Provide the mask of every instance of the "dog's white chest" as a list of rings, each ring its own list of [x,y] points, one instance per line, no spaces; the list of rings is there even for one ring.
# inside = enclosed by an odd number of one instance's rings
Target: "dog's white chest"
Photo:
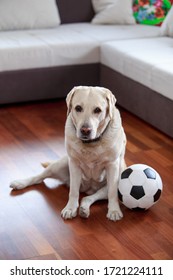
[[[82,171],[82,176],[84,180],[94,180],[96,182],[102,182],[105,178],[105,164],[104,166],[103,161],[102,163],[98,157],[95,161],[95,159],[86,159],[82,161],[80,161],[80,168]]]
[[[89,173],[94,174],[95,172],[97,173],[101,173],[100,171],[102,168],[99,163],[100,162],[94,162],[82,163],[81,161],[80,166],[80,167],[84,173],[88,173],[87,172],[89,169]],[[93,177],[92,175],[91,177]]]

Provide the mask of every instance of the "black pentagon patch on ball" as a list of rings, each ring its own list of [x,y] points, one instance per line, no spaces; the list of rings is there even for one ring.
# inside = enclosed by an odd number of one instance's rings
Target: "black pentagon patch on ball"
[[[152,169],[148,168],[147,167],[144,171],[144,172],[147,177],[147,178],[152,179],[156,179],[156,174]]]
[[[123,201],[123,196],[119,190],[118,191],[118,197],[121,202]]]
[[[137,211],[145,211],[147,209],[139,207],[134,207],[136,208],[132,208],[132,210]]]
[[[134,171],[130,168],[127,168],[127,169],[123,171],[121,175],[121,179],[124,179],[129,178],[130,174]]]
[[[131,196],[138,200],[144,196],[145,196],[145,194],[143,186],[133,186],[130,193]]]
[[[159,199],[161,195],[161,190],[159,188],[154,196],[154,201],[155,203],[158,199],[159,201]]]

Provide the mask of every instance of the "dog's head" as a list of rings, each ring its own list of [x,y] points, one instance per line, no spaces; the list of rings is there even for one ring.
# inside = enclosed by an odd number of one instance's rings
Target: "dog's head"
[[[85,142],[94,140],[99,138],[102,134],[106,128],[109,122],[113,117],[116,100],[114,96],[111,91],[105,88],[101,87],[95,87],[79,86],[73,88],[66,97],[67,107],[68,108],[67,113],[71,118],[76,130],[76,136],[80,139]]]

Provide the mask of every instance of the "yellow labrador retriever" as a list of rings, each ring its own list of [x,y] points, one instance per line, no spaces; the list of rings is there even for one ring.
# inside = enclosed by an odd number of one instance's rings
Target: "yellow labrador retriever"
[[[123,215],[120,209],[117,196],[117,187],[120,175],[125,167],[125,162],[124,158],[126,142],[126,137],[123,129],[119,112],[115,106],[116,100],[110,90],[102,87],[95,87],[79,86],[73,88],[67,96],[67,119],[65,127],[65,141],[67,152],[67,156],[55,162],[48,164],[44,164],[45,170],[39,175],[25,179],[13,181],[10,186],[12,189],[22,189],[28,186],[41,183],[45,178],[57,178],[65,183],[70,185],[69,195],[69,199],[67,204],[61,213],[64,219],[71,219],[76,216],[79,205],[79,195],[80,191],[84,192],[88,195],[82,199],[79,210],[80,216],[87,218],[90,213],[90,207],[95,201],[103,199],[108,199],[108,209],[107,218],[114,221],[121,219]]]

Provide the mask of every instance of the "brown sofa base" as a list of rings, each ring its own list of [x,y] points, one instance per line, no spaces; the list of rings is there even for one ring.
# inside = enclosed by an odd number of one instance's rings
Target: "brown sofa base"
[[[148,88],[143,85],[128,78],[104,65],[101,65],[100,73],[101,77],[101,85],[108,88],[113,91],[117,98],[118,104],[139,117],[144,120],[171,137],[173,137],[173,126],[172,122],[173,118],[173,101]]]
[[[99,85],[100,70],[100,65],[96,63],[90,64],[70,66],[64,66],[48,68],[34,69],[29,70],[9,71],[0,73],[0,104],[5,104],[17,102],[23,102],[27,101],[47,99],[54,98],[61,98],[66,96],[68,92],[72,88],[77,85]]]

